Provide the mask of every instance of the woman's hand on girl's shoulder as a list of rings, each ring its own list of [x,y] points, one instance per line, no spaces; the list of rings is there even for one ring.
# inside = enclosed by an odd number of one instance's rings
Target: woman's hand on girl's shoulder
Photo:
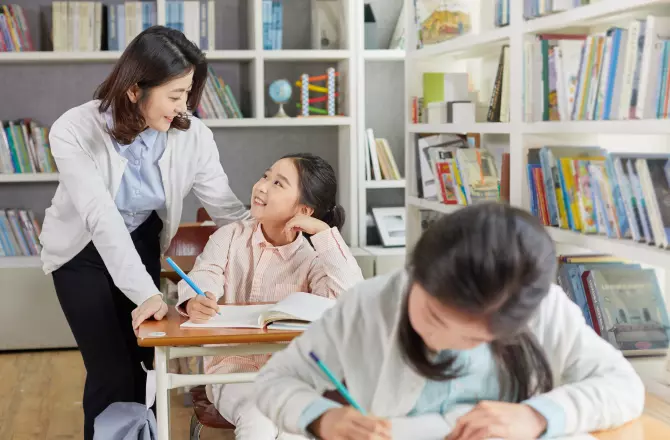
[[[298,214],[286,223],[285,230],[287,234],[301,231],[310,235],[314,235],[320,232],[330,229],[329,225],[321,220],[304,214]]]
[[[391,425],[390,421],[383,419],[365,416],[355,409],[348,406],[328,410],[324,413],[314,422],[309,427],[310,431],[319,438],[325,440],[391,440]]]
[[[163,300],[161,294],[156,294],[146,300],[131,312],[132,322],[132,326],[136,333],[141,323],[152,317],[157,320],[163,319],[167,313],[168,309],[167,305]]]
[[[479,403],[469,412],[459,418],[452,432],[445,440],[485,440],[491,438],[535,439],[541,436],[547,428],[547,420],[539,413],[529,405],[503,402],[485,401]]]

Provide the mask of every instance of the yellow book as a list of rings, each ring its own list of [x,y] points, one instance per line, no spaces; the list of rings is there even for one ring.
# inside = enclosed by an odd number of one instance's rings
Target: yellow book
[[[567,195],[566,206],[568,221],[571,230],[581,231],[581,218],[579,214],[575,181],[574,158],[566,157],[568,158],[559,158],[560,170],[562,177],[562,182],[564,186],[565,195]]]

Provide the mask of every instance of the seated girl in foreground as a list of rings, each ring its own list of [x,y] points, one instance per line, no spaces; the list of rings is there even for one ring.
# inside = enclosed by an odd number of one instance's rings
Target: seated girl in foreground
[[[440,421],[441,435],[422,437],[417,429],[410,438],[445,438],[452,440],[500,438],[528,439],[581,433],[619,426],[641,415],[644,404],[644,386],[624,356],[587,326],[580,310],[554,282],[558,262],[552,240],[539,222],[528,213],[504,204],[480,204],[466,207],[435,222],[420,238],[409,261],[408,269],[360,283],[286,349],[276,354],[261,370],[256,380],[258,408],[284,431],[312,435],[325,440],[352,438],[387,439],[400,423],[419,415],[421,420]],[[309,356],[313,351],[339,380],[343,380],[354,399],[371,417],[321,397],[323,390],[334,388]],[[468,411],[453,424],[443,422],[453,420],[454,405],[468,405]]]
[[[218,310],[218,300],[229,304],[251,302],[276,302],[294,292],[306,292],[334,298],[364,279],[361,270],[339,232],[344,222],[344,209],[336,204],[337,183],[333,168],[322,158],[307,154],[296,154],[284,157],[267,170],[253,188],[251,199],[251,220],[237,222],[221,228],[211,236],[189,275],[208,297],[199,296],[183,281],[178,284],[178,310],[195,322],[207,322]],[[214,385],[207,388],[209,398],[224,417],[236,426],[236,439],[273,440],[277,437],[277,428],[256,409],[252,398],[253,384]],[[205,357],[205,373],[254,372],[270,357],[264,354],[251,356]],[[312,246],[301,233],[309,234]]]

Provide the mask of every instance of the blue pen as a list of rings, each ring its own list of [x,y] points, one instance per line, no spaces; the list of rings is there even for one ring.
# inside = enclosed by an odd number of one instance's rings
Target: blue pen
[[[318,357],[314,352],[310,352],[309,355],[316,363],[319,367],[326,375],[329,379],[335,386],[337,390],[349,403],[363,415],[366,415],[366,411],[358,405],[345,387],[332,373],[322,361]]]
[[[206,297],[205,293],[193,282],[191,278],[186,275],[176,263],[168,256],[166,259],[167,262],[184,281],[198,294]],[[220,311],[216,313],[220,316]]]

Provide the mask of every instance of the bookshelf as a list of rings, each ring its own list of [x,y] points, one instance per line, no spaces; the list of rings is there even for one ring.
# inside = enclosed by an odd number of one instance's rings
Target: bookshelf
[[[628,27],[632,20],[645,18],[649,15],[670,16],[670,2],[659,0],[592,0],[590,4],[562,12],[525,20],[523,0],[510,0],[510,25],[500,28],[494,28],[490,11],[480,7],[473,10],[473,34],[417,49],[417,32],[410,32],[405,70],[406,109],[411,109],[413,96],[421,96],[423,72],[468,72],[481,107],[488,108],[502,45],[509,45],[509,122],[486,122],[486,111],[477,114],[476,122],[465,124],[413,124],[408,113],[405,125],[405,169],[407,181],[406,200],[408,253],[421,235],[421,214],[427,212],[448,214],[462,207],[420,198],[416,161],[416,139],[423,134],[456,133],[480,133],[483,149],[491,142],[498,143],[503,139],[510,157],[510,204],[530,210],[531,203],[526,169],[528,149],[546,146],[600,146],[610,152],[653,153],[670,153],[670,121],[663,119],[529,121],[524,110],[524,94],[528,90],[524,80],[524,45],[542,33],[602,33],[612,26]],[[586,234],[556,227],[546,227],[561,253],[593,253],[610,254],[655,269],[669,309],[670,301],[670,249],[665,249],[627,239],[619,239],[597,234]],[[670,399],[670,352],[666,358],[640,358],[630,360],[651,391]],[[409,14],[407,27],[414,30],[413,14]],[[408,0],[405,5],[412,10],[414,1]]]
[[[203,119],[206,125],[213,129],[226,171],[238,196],[244,200],[262,166],[289,152],[310,151],[323,156],[335,166],[341,185],[339,203],[346,208],[349,219],[356,219],[357,198],[356,163],[356,122],[355,105],[357,80],[355,66],[357,59],[354,30],[355,0],[341,0],[340,42],[336,49],[311,49],[309,16],[310,0],[284,0],[284,32],[282,50],[270,50],[263,47],[263,0],[224,0],[216,3],[215,22],[217,26],[214,50],[204,50],[215,74],[229,83],[245,117],[240,119]],[[106,75],[122,52],[118,50],[53,51],[51,42],[45,42],[51,32],[52,2],[47,0],[24,0],[18,4],[23,8],[36,51],[0,52],[0,75],[17,85],[17,90],[0,92],[0,102],[13,102],[12,108],[0,106],[0,120],[10,120],[22,117],[30,117],[48,126],[64,111],[89,99],[95,87]],[[299,91],[294,83],[302,73],[323,74],[331,66],[341,73],[339,84],[339,112],[343,116],[280,119],[272,117],[277,107],[268,96],[268,87],[276,79],[287,79],[293,86],[292,99],[285,107],[290,116],[297,115],[295,103],[299,101]],[[53,102],[41,109],[39,99],[29,102],[18,98],[19,93],[38,93],[48,99],[57,87],[72,91],[71,83],[82,79],[75,95],[55,106]],[[42,183],[41,191],[53,194],[58,175],[18,175],[0,175],[0,183]],[[249,138],[250,147],[245,154],[226,160],[231,137],[236,145],[243,143],[249,128],[261,128],[265,143],[257,143]],[[358,244],[356,221],[348,221],[343,232],[346,241],[354,247]],[[239,156],[243,165],[257,161],[257,173],[244,173],[241,179],[235,177],[240,166],[230,165]],[[166,24],[167,0],[156,0],[155,5],[157,24]],[[195,215],[197,201],[190,195],[185,206],[185,222]],[[24,83],[29,80],[38,81],[43,86],[34,88]],[[30,206],[36,212],[43,212],[46,206]],[[233,145],[230,150],[238,152],[241,146]],[[265,144],[265,151],[258,156],[259,150]],[[4,198],[0,188],[0,201]],[[113,1],[110,5],[123,4]]]
[[[342,234],[355,256],[373,273],[377,249],[360,246],[358,158],[359,126],[358,101],[359,87],[358,64],[369,56],[380,62],[387,60],[400,61],[404,56],[403,51],[365,51],[357,42],[359,37],[357,25],[359,1],[339,0],[341,7],[339,45],[332,49],[313,49],[309,16],[312,0],[284,0],[282,48],[277,50],[264,49],[262,0],[215,0],[216,35],[214,49],[204,51],[215,74],[228,84],[245,117],[240,119],[202,119],[211,128],[220,151],[221,159],[233,190],[241,200],[248,200],[251,188],[266,167],[284,154],[306,151],[322,156],[335,167],[340,185],[338,202],[346,209],[347,221]],[[121,51],[68,50],[52,51],[51,37],[52,0],[19,0],[18,4],[24,9],[36,50],[23,52],[0,52],[0,76],[8,86],[0,89],[0,121],[29,117],[47,128],[66,110],[91,99],[93,92],[121,56]],[[331,66],[341,73],[339,84],[339,117],[274,118],[277,108],[268,95],[268,87],[275,80],[286,79],[293,85],[292,98],[284,107],[289,115],[296,116],[299,91],[295,84],[301,74],[321,75]],[[43,276],[39,256],[0,257],[0,279],[11,279],[11,284],[22,299],[6,301],[5,309],[16,317],[22,316],[25,304],[56,298],[50,279]],[[26,208],[36,213],[40,223],[57,187],[58,173],[27,174],[0,174],[0,208]],[[7,342],[11,348],[66,347],[75,344],[56,302],[46,304],[55,321],[42,330],[53,337],[35,336],[18,321],[17,332],[28,336]],[[182,222],[194,221],[199,201],[190,193],[184,203]],[[155,4],[157,23],[166,25],[167,0],[157,0]],[[402,204],[402,186],[395,185],[389,190],[399,192]],[[119,6],[128,3],[116,0],[105,4]],[[402,119],[397,122],[402,137]]]

